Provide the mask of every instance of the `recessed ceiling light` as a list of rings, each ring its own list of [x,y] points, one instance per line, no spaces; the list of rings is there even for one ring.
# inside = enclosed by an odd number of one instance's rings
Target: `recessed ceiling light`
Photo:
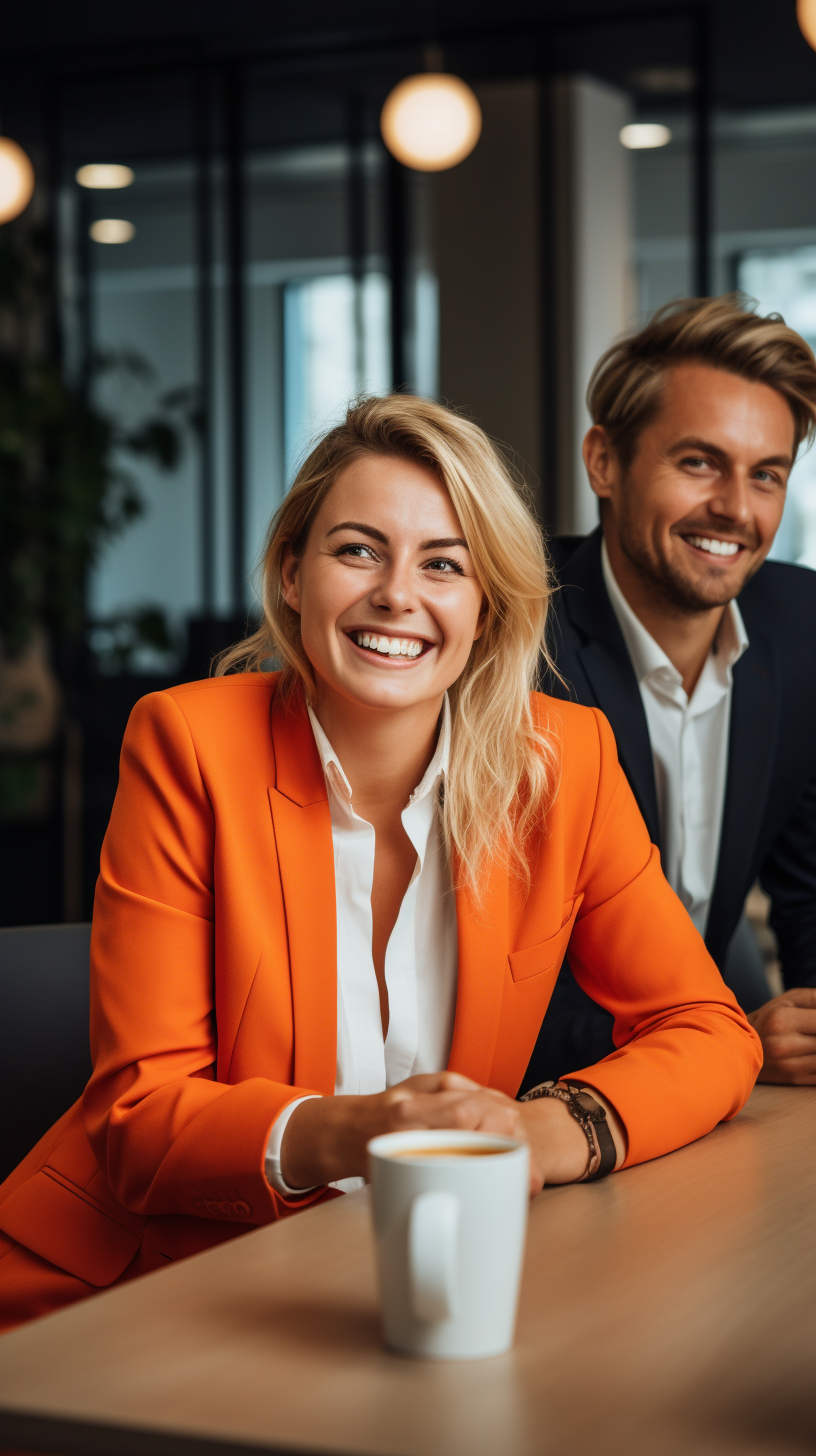
[[[80,186],[90,189],[103,189],[110,190],[126,188],[134,182],[134,171],[129,167],[124,165],[108,163],[85,164],[78,169],[75,175],[75,179]]]
[[[657,123],[631,123],[623,127],[619,134],[620,141],[624,147],[635,150],[659,148],[668,144],[672,138],[671,130],[667,126]]]
[[[441,73],[425,73],[408,77],[397,85],[388,96],[381,112],[380,125],[385,144],[396,159],[408,167],[422,171],[439,171],[455,166],[470,154],[478,141],[482,127],[482,115],[478,100],[469,86],[457,76]]]
[[[685,94],[694,90],[696,83],[696,74],[692,68],[685,66],[667,66],[663,67],[647,67],[630,72],[626,79],[638,90],[656,94]]]
[[[135,236],[135,227],[131,222],[123,219],[100,219],[92,223],[89,229],[90,237],[98,243],[111,244],[121,244],[129,242]]]

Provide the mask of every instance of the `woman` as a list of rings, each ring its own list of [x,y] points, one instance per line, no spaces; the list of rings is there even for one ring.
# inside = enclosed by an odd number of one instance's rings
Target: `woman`
[[[664,879],[600,713],[529,693],[543,639],[549,583],[539,532],[483,433],[428,401],[399,396],[363,401],[313,450],[272,524],[264,560],[264,627],[222,661],[219,677],[146,697],[134,710],[124,741],[119,788],[102,854],[92,939],[92,1077],[86,1092],[0,1189],[0,1309],[9,1325],[355,1186],[371,1135],[402,1127],[477,1127],[526,1137],[532,1153],[532,1191],[656,1156],[700,1136],[744,1105],[760,1064],[759,1043]],[[525,1103],[515,1101],[566,948],[581,984],[616,1016],[616,1053],[578,1076],[592,1095],[580,1105],[562,1088]],[[283,670],[262,670],[273,654]]]

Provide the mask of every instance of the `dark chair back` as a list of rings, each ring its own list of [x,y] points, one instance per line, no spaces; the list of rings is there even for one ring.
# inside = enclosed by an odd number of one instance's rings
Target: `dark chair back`
[[[0,929],[0,1156],[0,1179],[4,1178],[81,1093],[91,1073],[89,1038],[89,973],[90,923]]]

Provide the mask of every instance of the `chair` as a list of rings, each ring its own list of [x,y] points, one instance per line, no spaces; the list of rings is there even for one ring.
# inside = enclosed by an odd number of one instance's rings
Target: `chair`
[[[90,923],[43,926],[0,928],[0,1169],[0,1179],[4,1178],[81,1093],[91,1073],[89,1038],[89,975]]]

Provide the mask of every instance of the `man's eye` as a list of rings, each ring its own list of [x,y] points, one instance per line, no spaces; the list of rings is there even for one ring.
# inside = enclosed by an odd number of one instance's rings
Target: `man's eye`
[[[697,469],[708,467],[709,461],[703,457],[687,457],[683,462],[684,465]]]

